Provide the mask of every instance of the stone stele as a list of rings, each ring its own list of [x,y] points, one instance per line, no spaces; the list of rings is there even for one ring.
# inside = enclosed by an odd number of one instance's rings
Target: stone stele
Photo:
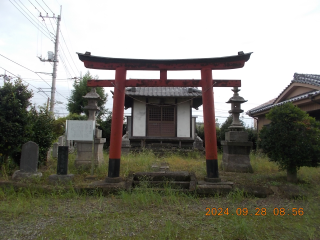
[[[27,178],[37,177],[41,177],[42,173],[41,172],[37,172],[38,161],[39,157],[39,148],[37,144],[35,142],[29,141],[22,146],[21,156],[20,163],[20,170],[15,171],[12,177],[13,180],[19,180]]]

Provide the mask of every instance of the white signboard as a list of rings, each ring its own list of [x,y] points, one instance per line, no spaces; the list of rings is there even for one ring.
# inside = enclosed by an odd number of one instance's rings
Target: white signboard
[[[93,141],[95,125],[95,121],[89,120],[67,120],[66,123],[66,128],[67,140],[90,141]]]

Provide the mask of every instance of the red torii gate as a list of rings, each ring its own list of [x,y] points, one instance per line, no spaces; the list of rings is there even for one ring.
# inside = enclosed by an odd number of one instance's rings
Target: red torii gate
[[[114,87],[111,134],[110,141],[109,161],[108,178],[119,178],[120,168],[123,117],[124,113],[125,87],[202,87],[203,111],[204,123],[206,160],[207,178],[219,179],[217,155],[217,147],[214,106],[213,91],[213,87],[241,87],[241,80],[212,80],[212,70],[222,70],[242,68],[249,59],[252,53],[245,54],[241,51],[235,56],[215,58],[187,59],[164,59],[158,60],[113,58],[93,56],[88,51],[84,54],[78,53],[79,58],[87,68],[96,69],[115,70],[115,80],[89,80],[86,86],[93,87]],[[201,70],[201,80],[167,80],[167,70]],[[126,80],[126,70],[160,70],[160,79],[134,79]]]

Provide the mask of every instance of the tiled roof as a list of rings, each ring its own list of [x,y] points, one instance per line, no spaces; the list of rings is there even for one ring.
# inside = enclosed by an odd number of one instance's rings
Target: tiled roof
[[[280,96],[281,96],[284,91],[293,83],[301,83],[308,84],[320,87],[320,75],[302,74],[294,73],[294,78],[288,86],[280,93],[278,97],[267,102],[263,104],[248,111],[247,110],[247,115],[251,115],[260,112],[271,109],[273,107],[281,105],[288,102],[292,102],[312,97],[318,95],[320,95],[320,90],[318,91],[316,90],[306,93],[300,95],[284,101],[280,102],[276,104],[273,104],[276,99]]]
[[[251,113],[252,112],[256,110],[270,106],[271,106],[276,99],[275,97],[274,99],[270,100],[269,101],[262,104],[248,111],[249,112]]]
[[[153,97],[151,96],[158,97],[202,97],[202,91],[195,88],[177,87],[129,87],[131,88],[126,88],[125,94],[129,96],[146,96]]]
[[[320,88],[320,75],[303,74],[294,73],[294,78],[291,82],[293,83],[296,82],[310,84],[310,85],[319,86]]]

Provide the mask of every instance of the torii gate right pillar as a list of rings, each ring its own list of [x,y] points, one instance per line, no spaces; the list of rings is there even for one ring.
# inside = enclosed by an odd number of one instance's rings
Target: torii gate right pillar
[[[218,166],[217,150],[216,127],[215,123],[214,100],[213,96],[212,75],[212,68],[201,68],[201,84],[202,88],[203,110],[204,123],[205,141],[206,160],[207,176],[206,180],[218,182],[220,181],[219,177]]]

